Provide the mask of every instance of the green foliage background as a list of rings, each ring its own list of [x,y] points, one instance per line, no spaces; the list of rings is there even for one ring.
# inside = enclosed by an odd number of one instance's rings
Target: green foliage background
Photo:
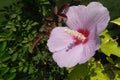
[[[115,19],[119,17],[120,17],[119,10],[120,12],[120,1],[118,0],[0,0],[0,80],[120,80],[120,37],[120,26],[112,23],[109,23],[109,24],[106,30],[100,35],[101,39],[101,48],[97,51],[95,56],[85,64],[75,66],[75,67],[67,69],[68,68],[59,68],[52,58],[52,54],[48,51],[46,44],[46,42],[49,36],[51,29],[58,25],[64,25],[61,21],[60,23],[58,17],[54,15],[53,9],[56,5],[60,10],[60,7],[67,3],[71,3],[71,5],[87,4],[92,1],[98,1],[102,3],[103,5],[107,7],[110,12],[111,20]]]

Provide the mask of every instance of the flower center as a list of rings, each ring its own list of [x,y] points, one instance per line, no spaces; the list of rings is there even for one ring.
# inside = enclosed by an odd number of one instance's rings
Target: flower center
[[[74,30],[69,29],[65,29],[65,32],[71,35],[72,37],[73,35],[73,39],[76,41],[75,44],[86,43],[88,39],[87,38],[89,34],[90,33],[86,30],[80,29],[76,31]]]

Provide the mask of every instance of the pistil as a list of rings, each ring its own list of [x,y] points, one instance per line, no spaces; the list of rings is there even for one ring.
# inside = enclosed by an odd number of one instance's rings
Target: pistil
[[[80,41],[84,42],[86,38],[83,34],[77,31],[69,29],[65,29],[65,32],[71,35],[72,36],[77,37]]]

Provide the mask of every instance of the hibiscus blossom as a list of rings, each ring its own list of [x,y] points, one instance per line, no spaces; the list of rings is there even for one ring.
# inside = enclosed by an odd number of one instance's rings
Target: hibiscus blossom
[[[77,64],[81,64],[86,62],[93,56],[94,56],[96,50],[98,50],[100,46],[100,42],[99,35],[106,27],[110,19],[108,10],[102,4],[98,2],[92,2],[88,4],[88,6],[83,5],[73,6],[69,7],[68,11],[66,13],[67,18],[66,23],[67,26],[61,27],[60,26],[53,29],[51,33],[50,37],[48,40],[47,45],[49,49],[53,54],[53,58],[56,63],[61,67],[72,67],[76,65]]]

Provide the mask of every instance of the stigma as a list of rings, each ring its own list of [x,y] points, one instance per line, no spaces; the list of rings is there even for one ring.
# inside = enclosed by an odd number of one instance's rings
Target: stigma
[[[81,33],[77,31],[69,29],[65,29],[64,31],[72,36],[77,38],[79,40],[83,42],[86,40],[86,37]]]

